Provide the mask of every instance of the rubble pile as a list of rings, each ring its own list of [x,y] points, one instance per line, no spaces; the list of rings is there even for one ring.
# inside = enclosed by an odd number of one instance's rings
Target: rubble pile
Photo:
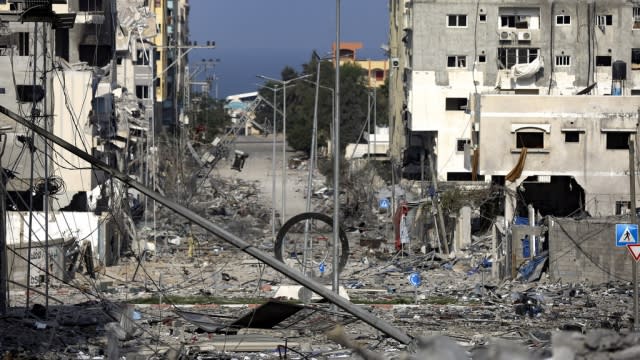
[[[443,255],[418,243],[396,251],[390,214],[374,208],[346,224],[351,256],[339,280],[350,300],[416,338],[415,343],[408,346],[400,344],[347,314],[341,313],[338,321],[330,305],[321,303],[301,304],[299,289],[291,296],[280,295],[285,287],[297,285],[276,271],[196,227],[192,227],[162,207],[156,214],[156,231],[142,221],[137,235],[146,242],[145,251],[132,253],[117,265],[100,269],[95,280],[87,276],[78,276],[71,286],[53,281],[49,295],[67,306],[52,302],[48,312],[42,312],[43,295],[32,293],[29,311],[16,305],[25,304],[25,292],[12,291],[13,313],[0,319],[0,349],[14,358],[77,359],[107,359],[124,356],[128,359],[166,358],[170,359],[315,358],[347,357],[365,354],[366,358],[511,359],[634,359],[639,357],[640,336],[632,332],[632,286],[625,281],[602,284],[550,282],[543,261],[534,265],[536,276],[522,276],[512,281],[498,281],[492,276],[493,261],[486,236],[475,236],[469,247]],[[268,252],[272,250],[270,204],[265,204],[255,183],[242,180],[217,178],[206,182],[189,202],[191,208],[212,219],[222,227]],[[337,323],[344,329],[339,340],[326,332]],[[325,197],[317,196],[321,203],[330,202]],[[298,176],[303,179],[307,171],[300,170]],[[313,325],[303,324],[305,319],[313,320]]]

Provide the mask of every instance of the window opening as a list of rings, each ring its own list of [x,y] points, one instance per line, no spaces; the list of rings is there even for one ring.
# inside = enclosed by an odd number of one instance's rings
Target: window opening
[[[450,68],[466,68],[466,56],[462,55],[453,55],[447,57],[447,67]]]
[[[520,149],[521,148],[533,148],[531,149],[537,148],[539,149],[544,148],[544,133],[540,132],[516,132],[516,147]]]

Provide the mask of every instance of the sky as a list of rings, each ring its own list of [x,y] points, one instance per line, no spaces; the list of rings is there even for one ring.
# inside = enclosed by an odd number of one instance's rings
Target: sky
[[[234,94],[255,91],[261,81],[256,74],[280,79],[280,71],[288,65],[301,72],[301,65],[309,60],[314,49],[321,55],[329,53],[336,38],[336,1],[330,0],[189,0],[190,6],[189,26],[191,40],[203,45],[207,41],[215,41],[216,49],[194,49],[188,54],[192,69],[204,59],[220,59],[214,69],[208,69],[210,76],[215,72],[219,99]],[[388,0],[341,0],[341,42],[363,42],[363,48],[356,53],[359,59],[382,59],[386,57],[380,46],[388,42]],[[216,95],[214,83],[211,95]]]

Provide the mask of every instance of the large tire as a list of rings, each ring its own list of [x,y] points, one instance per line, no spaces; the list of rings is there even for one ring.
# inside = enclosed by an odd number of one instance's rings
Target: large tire
[[[316,253],[310,254],[310,261],[312,265],[319,265],[318,260],[325,262],[326,259],[332,260],[332,251],[331,253],[333,234],[333,219],[325,214],[309,212],[299,214],[293,217],[286,222],[278,232],[274,249],[276,258],[280,261],[284,263],[288,255],[296,260],[300,270],[303,271],[303,263],[298,256],[299,252],[298,245],[302,245],[299,251],[303,250],[304,239],[300,240],[300,236],[304,237],[304,229],[308,219],[310,223],[311,244],[314,244],[314,233],[318,243],[322,242],[326,242],[326,246],[321,246],[319,259]],[[341,226],[339,230],[340,246],[340,250],[338,266],[338,273],[342,272],[347,262],[349,254],[349,246],[348,239],[344,231]],[[331,271],[326,274],[319,271],[317,275],[312,267],[306,270],[314,273],[313,277],[318,278],[333,279],[333,268],[330,261],[325,264],[331,266]],[[312,230],[317,223],[319,226],[316,231]],[[291,254],[291,250],[294,250],[295,254]],[[316,264],[313,264],[316,257]]]

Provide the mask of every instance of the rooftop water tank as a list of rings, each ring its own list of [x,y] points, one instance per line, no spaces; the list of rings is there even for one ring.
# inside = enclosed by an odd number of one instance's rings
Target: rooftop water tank
[[[612,63],[612,80],[626,80],[626,63],[623,61],[619,60]]]

